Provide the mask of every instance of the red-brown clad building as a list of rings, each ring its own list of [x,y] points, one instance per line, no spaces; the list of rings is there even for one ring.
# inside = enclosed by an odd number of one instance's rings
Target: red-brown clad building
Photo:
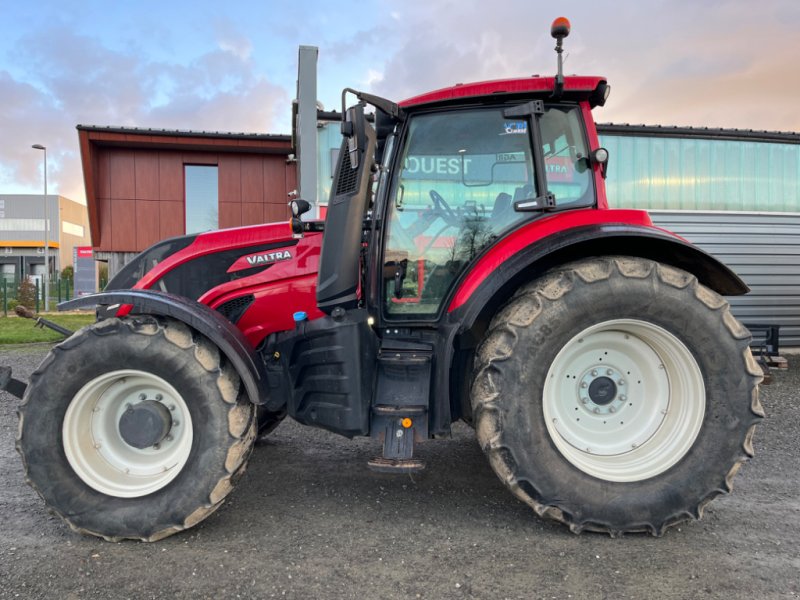
[[[291,137],[284,135],[220,133],[103,127],[78,125],[78,129],[92,243],[96,259],[109,262],[109,275],[113,276],[133,255],[162,239],[209,229],[226,228],[288,219],[288,194],[296,188],[296,165],[291,156]]]

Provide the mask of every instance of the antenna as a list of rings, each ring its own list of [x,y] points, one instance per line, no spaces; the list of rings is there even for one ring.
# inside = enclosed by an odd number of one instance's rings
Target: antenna
[[[555,78],[555,83],[553,97],[557,99],[561,97],[563,93],[564,82],[563,69],[563,39],[569,35],[571,26],[569,20],[565,17],[558,17],[553,22],[551,26],[551,36],[556,39],[556,45],[555,50],[557,54],[557,74]]]

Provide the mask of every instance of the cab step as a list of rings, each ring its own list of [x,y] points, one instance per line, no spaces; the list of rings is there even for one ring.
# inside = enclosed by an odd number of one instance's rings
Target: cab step
[[[383,340],[378,358],[375,402],[371,409],[371,434],[383,441],[383,455],[368,461],[368,467],[373,471],[399,473],[419,472],[425,468],[424,462],[413,457],[415,442],[428,439],[428,412],[433,356],[433,351],[430,346],[412,341],[394,340]]]
[[[417,459],[389,459],[381,457],[377,457],[368,461],[368,468],[373,471],[387,473],[413,473],[422,471],[426,468],[424,461]]]

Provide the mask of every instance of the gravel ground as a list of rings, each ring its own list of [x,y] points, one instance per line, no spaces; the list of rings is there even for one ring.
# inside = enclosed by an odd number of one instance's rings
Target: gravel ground
[[[661,539],[635,534],[616,540],[598,534],[573,535],[564,527],[542,521],[508,493],[491,471],[469,428],[457,425],[452,439],[420,445],[418,454],[428,462],[428,471],[418,476],[375,475],[364,464],[379,448],[370,440],[351,441],[285,421],[276,431],[270,444],[257,448],[246,475],[225,505],[197,528],[154,544],[130,542],[112,544],[72,533],[59,519],[49,515],[40,499],[24,482],[19,458],[14,449],[16,399],[0,393],[0,598],[449,598],[788,598],[800,596],[800,441],[800,357],[790,357],[790,370],[776,372],[774,384],[761,389],[767,418],[756,434],[756,457],[739,471],[734,494],[712,502],[703,520],[673,528]],[[0,349],[0,364],[12,365],[16,376],[25,379],[49,348],[44,345]]]

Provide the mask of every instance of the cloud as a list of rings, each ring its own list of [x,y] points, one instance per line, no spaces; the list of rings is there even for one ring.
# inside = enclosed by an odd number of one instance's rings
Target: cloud
[[[403,3],[402,16],[382,38],[385,60],[370,67],[385,76],[373,82],[372,91],[397,100],[460,82],[540,74],[551,75],[555,72],[554,42],[549,34],[549,23],[564,10],[572,22],[572,32],[566,40],[566,72],[608,76],[613,91],[608,106],[596,113],[598,120],[800,131],[800,113],[794,108],[800,87],[800,73],[795,64],[799,49],[795,34],[800,24],[800,4],[791,0],[773,0],[758,4],[757,15],[752,3],[739,0],[722,0],[709,3],[644,0],[607,5],[594,2],[576,2],[556,8],[527,0],[498,1],[489,7],[479,0],[448,1],[408,0]],[[386,2],[387,11],[396,5]]]
[[[0,95],[3,99],[3,109],[0,113],[0,129],[3,133],[0,157],[4,187],[14,184],[36,190],[41,179],[41,160],[30,147],[33,142],[48,146],[49,182],[52,190],[77,200],[85,197],[75,124],[88,124],[224,131],[269,132],[288,105],[288,97],[284,90],[260,74],[251,57],[252,47],[246,37],[237,34],[232,25],[223,21],[216,26],[217,43],[185,64],[153,60],[140,53],[110,49],[92,37],[78,34],[68,27],[53,27],[20,38],[12,53],[15,62],[26,75],[15,77],[6,71],[0,72]]]

